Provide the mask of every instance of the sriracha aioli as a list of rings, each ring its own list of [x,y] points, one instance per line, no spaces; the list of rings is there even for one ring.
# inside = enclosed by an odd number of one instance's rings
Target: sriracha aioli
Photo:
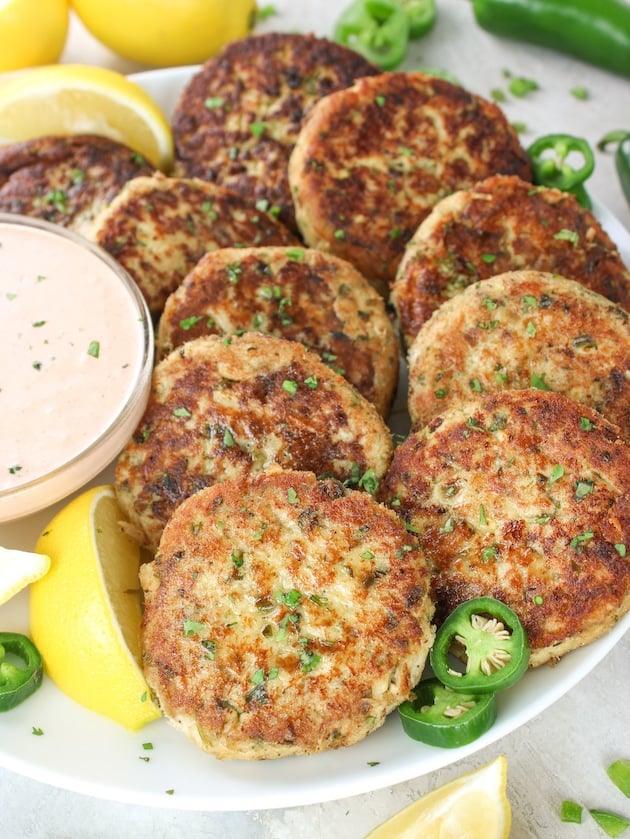
[[[141,415],[147,399],[141,399],[123,429],[111,428],[136,399],[140,379],[149,379],[151,329],[142,300],[138,301],[131,281],[121,279],[120,271],[110,258],[79,238],[48,226],[8,221],[5,215],[0,221],[0,502],[0,521],[31,512],[11,497],[31,482],[40,479],[82,455],[76,469],[63,470],[65,474],[36,494],[41,497],[36,506],[46,505],[69,493],[98,473],[119,453]],[[94,445],[105,433],[107,441]]]

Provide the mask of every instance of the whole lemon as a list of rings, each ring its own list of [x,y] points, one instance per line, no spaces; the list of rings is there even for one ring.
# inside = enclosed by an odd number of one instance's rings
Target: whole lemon
[[[0,0],[0,71],[12,71],[32,66],[55,63],[59,59],[66,41],[69,19],[68,0]]]
[[[72,6],[87,29],[101,42],[119,55],[137,62],[158,67],[174,66],[200,63],[217,52],[226,43],[243,37],[251,30],[256,6],[255,0],[144,0],[70,0]]]

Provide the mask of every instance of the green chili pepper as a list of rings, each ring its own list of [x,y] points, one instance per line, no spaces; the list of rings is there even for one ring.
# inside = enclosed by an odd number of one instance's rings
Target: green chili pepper
[[[530,649],[526,633],[517,615],[505,604],[491,597],[478,597],[460,604],[446,619],[438,631],[430,655],[430,660],[435,676],[445,685],[459,691],[490,693],[507,688],[513,684],[523,675],[529,663]],[[449,653],[456,643],[466,654],[466,669],[463,673],[451,668]]]
[[[605,151],[610,144],[616,144],[615,161],[615,165],[622,190],[630,207],[630,131],[624,130],[618,130],[607,133],[599,142],[597,146],[599,150]]]
[[[43,666],[41,656],[32,641],[24,635],[17,633],[5,632],[0,634],[0,712],[10,710],[18,705],[35,692],[42,682],[43,674]],[[19,666],[6,660],[7,652],[23,662],[23,666]]]
[[[630,76],[630,6],[626,0],[473,0],[473,8],[476,21],[483,29],[494,34],[551,48],[621,75]]]
[[[401,5],[393,0],[358,0],[345,9],[339,18],[334,29],[334,40],[353,49],[384,70],[393,70],[401,64],[407,52],[410,26],[408,17]]]
[[[444,748],[453,748],[465,745],[475,740],[489,729],[494,723],[497,713],[495,694],[462,693],[442,685],[438,679],[432,678],[420,682],[413,691],[414,698],[402,703],[398,709],[404,731],[407,735],[416,740],[427,744]]]
[[[398,0],[398,4],[404,9],[409,21],[409,38],[414,40],[424,36],[432,29],[437,17],[435,0]]]
[[[535,184],[552,187],[574,194],[582,206],[591,208],[591,201],[584,184],[594,170],[595,162],[593,150],[587,140],[567,134],[549,134],[538,138],[526,150],[532,164]],[[575,156],[581,159],[581,164],[576,168],[568,161]]]

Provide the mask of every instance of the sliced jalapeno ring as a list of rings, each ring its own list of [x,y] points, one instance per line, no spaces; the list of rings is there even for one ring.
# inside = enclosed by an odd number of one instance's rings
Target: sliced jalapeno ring
[[[41,655],[30,639],[21,633],[0,632],[0,712],[9,710],[17,706],[35,692],[42,682],[43,674],[43,665]],[[19,666],[7,660],[6,653],[11,654],[22,662],[24,666]]]
[[[460,692],[443,685],[436,677],[419,682],[413,692],[415,698],[402,703],[398,709],[404,731],[410,737],[426,744],[444,748],[454,748],[468,744],[484,734],[494,723],[497,713],[495,694],[487,693]]]
[[[551,187],[575,194],[581,204],[586,198],[590,203],[584,185],[594,170],[595,160],[593,150],[587,140],[567,134],[549,134],[539,138],[527,148],[527,153],[531,161],[534,175],[534,184]],[[582,163],[576,168],[567,161],[570,155],[578,155]]]
[[[409,21],[409,38],[413,40],[417,39],[425,35],[432,29],[437,17],[436,6],[435,0],[397,0],[404,9]]]
[[[530,650],[527,635],[517,615],[505,604],[491,597],[479,597],[462,603],[446,619],[438,630],[430,655],[430,660],[435,676],[444,684],[456,690],[489,693],[504,689],[512,685],[523,675],[529,664]],[[464,673],[451,666],[451,651],[456,648],[461,649],[465,655],[466,667]]]
[[[383,70],[393,70],[401,64],[406,55],[409,37],[409,20],[402,6],[392,0],[357,0],[342,12],[334,28],[334,40],[356,51]]]
[[[630,206],[630,131],[621,129],[608,132],[599,142],[596,147],[602,151],[607,151],[610,144],[616,145],[615,158],[615,165],[620,184],[628,205]]]

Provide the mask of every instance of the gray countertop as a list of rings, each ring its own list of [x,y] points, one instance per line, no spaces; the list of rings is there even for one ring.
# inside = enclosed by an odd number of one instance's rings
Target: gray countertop
[[[629,632],[585,678],[542,713],[512,733],[475,754],[453,762],[445,768],[395,786],[339,800],[282,809],[235,812],[199,812],[124,804],[60,789],[0,768],[1,834],[9,839],[118,839],[126,836],[177,839],[246,837],[250,839],[360,839],[377,824],[429,790],[504,753],[508,760],[508,791],[513,813],[512,839],[568,837],[586,839],[605,835],[587,815],[581,825],[562,824],[558,808],[565,797],[630,817],[630,802],[609,782],[604,769],[618,757],[630,758],[630,636]],[[525,124],[524,146],[543,133],[562,132],[584,136],[594,144],[609,130],[630,127],[630,81],[544,49],[499,40],[475,27],[470,4],[464,0],[438,0],[439,21],[430,37],[413,45],[404,69],[446,68],[473,92],[488,97],[493,88],[507,88],[504,71],[536,80],[540,89],[519,100],[509,96],[503,107],[510,121]],[[341,2],[286,0],[274,4],[279,13],[260,28],[331,33]],[[611,155],[598,153],[596,170],[589,183],[592,193],[630,230],[630,213],[616,177]],[[116,58],[92,39],[74,20],[63,61],[103,64],[127,73],[144,68]],[[587,100],[577,100],[569,91],[578,85],[588,89]]]

